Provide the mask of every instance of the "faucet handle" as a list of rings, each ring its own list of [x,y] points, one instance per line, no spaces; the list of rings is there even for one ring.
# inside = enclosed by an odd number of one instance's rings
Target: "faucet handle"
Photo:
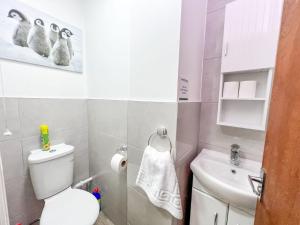
[[[240,149],[240,145],[236,144],[232,144],[231,146],[231,150],[239,150]]]

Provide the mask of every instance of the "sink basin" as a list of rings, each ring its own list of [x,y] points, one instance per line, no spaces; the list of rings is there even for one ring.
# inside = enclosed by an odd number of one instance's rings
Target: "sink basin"
[[[235,166],[230,163],[230,159],[229,155],[211,150],[203,149],[199,155],[195,158],[191,164],[191,168],[193,172],[194,176],[200,184],[205,190],[207,192],[219,198],[228,203],[245,209],[254,210],[256,206],[257,196],[253,193],[250,185],[248,179],[248,175],[259,176],[261,164],[255,161],[245,159],[241,159],[240,166]]]

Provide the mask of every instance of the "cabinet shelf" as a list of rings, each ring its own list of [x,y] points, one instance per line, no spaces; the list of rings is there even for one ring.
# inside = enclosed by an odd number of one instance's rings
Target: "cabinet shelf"
[[[265,130],[268,110],[273,73],[273,69],[269,68],[262,71],[255,70],[251,71],[247,71],[228,73],[225,76],[222,72],[221,77],[219,98],[218,109],[218,113],[217,124],[222,126],[226,126],[247,129],[263,131]],[[223,91],[224,82],[231,81],[235,81],[242,82],[240,81],[253,80],[257,81],[257,86],[256,90],[255,97],[251,98],[230,98],[222,97]]]
[[[221,100],[228,101],[266,101],[266,99],[264,98],[223,98],[222,96]]]
[[[241,123],[237,124],[224,122],[217,122],[218,125],[225,126],[240,128],[247,129],[262,131],[266,130],[265,129],[265,127],[263,126],[257,126],[245,124],[239,124]]]

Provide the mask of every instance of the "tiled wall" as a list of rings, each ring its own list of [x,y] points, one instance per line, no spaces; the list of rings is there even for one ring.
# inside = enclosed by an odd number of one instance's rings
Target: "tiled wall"
[[[147,141],[151,133],[155,132],[156,128],[163,126],[167,128],[172,142],[174,144],[176,140],[177,103],[147,102],[130,101],[128,104],[128,160],[129,158],[127,174],[128,178],[128,223],[131,225],[146,225],[151,224],[170,225],[172,222],[172,217],[167,212],[152,205],[142,190],[135,185],[135,181],[141,161],[144,150],[147,145]],[[152,146],[162,149],[169,149],[169,143],[167,139],[161,140],[160,138],[154,137],[151,142]]]
[[[206,148],[217,150],[229,153],[231,143],[237,143],[241,145],[241,150],[244,157],[261,161],[263,151],[265,136],[264,132],[241,129],[235,128],[223,127],[216,125],[217,111],[217,105],[219,89],[219,83],[221,67],[222,44],[224,27],[225,11],[225,5],[234,0],[208,0],[205,49],[203,74],[202,83],[202,94],[201,115],[200,124],[199,145],[199,149]]]
[[[112,171],[110,164],[112,157],[120,146],[127,143],[127,101],[107,100],[88,100],[88,114],[89,136],[89,153],[90,165],[89,169],[91,176],[99,174],[99,177],[94,181],[93,185],[99,185],[102,190],[102,208],[104,212],[112,221],[116,225],[126,225],[127,210],[126,199],[127,195],[126,190],[126,173],[118,174]]]
[[[192,181],[192,173],[190,169],[190,164],[196,155],[198,148],[198,143],[199,127],[200,115],[201,103],[185,102],[179,102],[178,105],[177,126],[176,143],[176,170],[179,181],[180,190],[184,215],[183,220],[179,221],[174,220],[172,225],[190,224],[188,223],[190,208],[191,191]]]
[[[36,201],[28,171],[27,158],[30,150],[36,149],[40,147],[39,130],[39,125],[45,123],[49,125],[50,129],[50,136],[52,144],[55,144],[64,142],[75,146],[75,166],[74,183],[89,176],[88,146],[87,125],[87,109],[85,100],[47,99],[8,98],[7,99],[7,118],[8,126],[13,133],[13,135],[9,137],[0,136],[0,150],[3,162],[6,188],[7,193],[10,222],[13,225],[20,222],[27,224],[40,216],[43,205],[43,201]],[[0,105],[0,127],[1,133],[4,129],[4,115],[2,103]]]

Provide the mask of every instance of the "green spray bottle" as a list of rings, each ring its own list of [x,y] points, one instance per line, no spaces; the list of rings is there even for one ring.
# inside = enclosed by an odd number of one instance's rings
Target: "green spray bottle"
[[[44,151],[48,151],[50,149],[50,145],[49,134],[48,125],[43,124],[41,125],[40,125],[41,141],[41,146]]]

